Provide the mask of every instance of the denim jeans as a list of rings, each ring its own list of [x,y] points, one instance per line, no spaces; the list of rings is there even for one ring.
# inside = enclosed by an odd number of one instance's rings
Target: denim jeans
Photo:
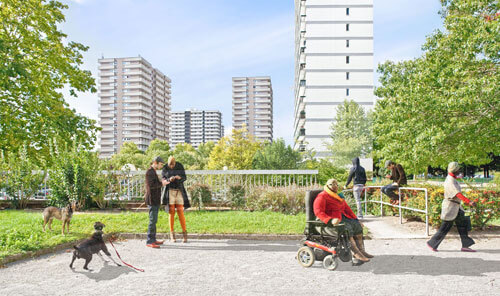
[[[361,203],[361,196],[364,186],[365,185],[359,184],[355,184],[353,188],[353,194],[356,201],[357,209],[357,214],[358,218],[363,218],[363,213]]]
[[[156,239],[156,226],[158,219],[159,206],[148,206],[149,208],[149,222],[147,236],[147,244],[155,243]]]
[[[394,192],[397,191],[399,187],[396,185],[389,184],[391,185],[387,185],[383,187],[382,187],[381,191],[385,194],[392,200],[399,200],[399,195]]]

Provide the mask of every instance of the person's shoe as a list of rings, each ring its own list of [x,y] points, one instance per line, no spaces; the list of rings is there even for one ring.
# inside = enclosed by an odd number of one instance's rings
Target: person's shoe
[[[358,249],[363,256],[369,259],[374,257],[375,256],[371,255],[365,251],[364,240],[362,235],[357,235],[353,238],[355,238],[356,246],[357,244]]]
[[[434,252],[438,252],[439,251],[428,244],[430,243],[426,243],[426,244],[428,247],[429,248]]]
[[[465,252],[477,252],[477,251],[467,247],[465,249],[464,247],[460,249],[462,250],[460,251]]]
[[[349,237],[351,251],[353,255],[354,258],[359,260],[363,262],[369,262],[370,260],[363,255],[358,248],[355,241],[353,237]]]
[[[156,241],[152,244],[159,245],[161,245],[165,242],[163,241]]]
[[[174,242],[176,242],[175,233],[174,232],[170,232],[170,242],[176,243]]]
[[[146,247],[155,248],[159,248],[161,247],[153,243],[149,244],[147,244]]]
[[[183,243],[187,243],[187,231],[185,231],[181,234],[183,234]]]
[[[399,205],[399,200],[395,200],[393,204],[395,206]]]

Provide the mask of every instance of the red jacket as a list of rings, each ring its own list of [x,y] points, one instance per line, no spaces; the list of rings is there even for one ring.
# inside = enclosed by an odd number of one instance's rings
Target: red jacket
[[[357,219],[357,217],[346,202],[345,200],[340,201],[332,197],[325,191],[322,191],[316,198],[313,205],[314,212],[317,217],[326,224],[332,219],[335,218],[342,219],[342,214],[346,217],[352,219]]]

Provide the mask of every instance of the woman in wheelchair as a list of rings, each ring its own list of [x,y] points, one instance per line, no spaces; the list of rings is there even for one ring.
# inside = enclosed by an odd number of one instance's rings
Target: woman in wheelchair
[[[363,224],[359,221],[354,213],[344,199],[344,197],[341,193],[337,193],[338,189],[338,182],[334,179],[329,179],[324,187],[324,191],[319,194],[314,201],[313,207],[315,215],[323,222],[329,226],[325,228],[325,232],[335,236],[335,231],[334,226],[342,222],[347,230],[352,251],[354,258],[367,263],[373,256],[367,253],[365,250],[363,238]]]

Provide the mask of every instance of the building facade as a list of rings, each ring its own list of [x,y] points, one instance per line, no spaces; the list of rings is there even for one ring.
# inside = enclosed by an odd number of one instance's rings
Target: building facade
[[[294,147],[302,151],[313,149],[318,157],[324,157],[329,155],[327,144],[331,143],[330,135],[336,112],[336,107],[347,99],[355,101],[366,109],[372,109],[374,104],[373,83],[373,0],[295,0],[296,23],[295,41],[296,45],[295,54]]]
[[[254,136],[257,141],[272,141],[273,137],[273,92],[270,76],[263,76],[261,77],[232,77],[232,121],[233,129],[240,129],[246,126],[248,132]]]
[[[117,153],[124,142],[133,142],[142,150],[146,150],[150,142],[154,139],[169,140],[171,93],[171,80],[142,57],[133,57],[129,58],[105,58],[99,59],[99,93],[99,123],[102,129],[99,139],[100,156],[105,158]]]
[[[171,136],[170,145],[173,149],[178,143],[186,143],[190,144],[194,147],[197,148],[200,144],[210,142],[208,141],[216,142],[224,136],[224,127],[222,123],[222,113],[219,111],[204,111],[192,109],[190,110],[172,112],[170,138]]]

